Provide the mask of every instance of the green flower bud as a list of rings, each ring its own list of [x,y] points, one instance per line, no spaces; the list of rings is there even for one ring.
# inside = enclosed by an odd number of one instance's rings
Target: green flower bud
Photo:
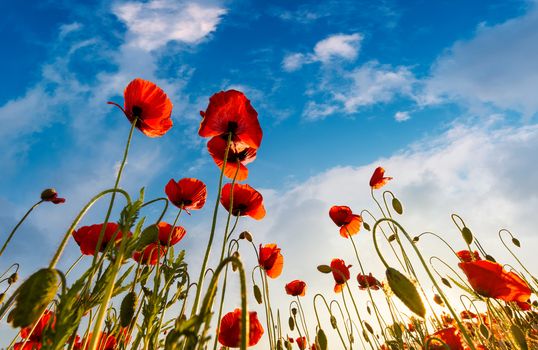
[[[53,300],[57,292],[59,280],[57,271],[49,268],[43,268],[32,275],[19,287],[16,299],[16,304],[13,310],[13,316],[12,323],[14,328],[23,327],[27,327],[35,323],[39,318],[46,308]]]
[[[133,291],[126,294],[121,303],[120,312],[120,325],[123,327],[128,327],[131,322],[134,315],[137,304],[137,294]]]
[[[393,268],[389,267],[386,272],[387,280],[390,287],[396,296],[413,312],[423,318],[424,318],[426,311],[422,300],[416,289],[415,285],[404,275],[397,270]]]

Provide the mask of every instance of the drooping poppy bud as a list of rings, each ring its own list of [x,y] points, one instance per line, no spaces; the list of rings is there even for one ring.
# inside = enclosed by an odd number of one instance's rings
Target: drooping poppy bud
[[[422,300],[416,289],[415,285],[404,275],[397,270],[393,268],[389,267],[386,271],[386,275],[388,283],[391,289],[398,298],[413,312],[423,318],[424,318],[426,311]]]

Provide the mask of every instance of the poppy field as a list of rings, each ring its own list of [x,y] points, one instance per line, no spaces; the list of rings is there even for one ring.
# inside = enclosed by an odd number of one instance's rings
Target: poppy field
[[[131,146],[139,132],[150,138],[164,137],[173,126],[171,115],[173,106],[165,91],[152,82],[137,77],[125,87],[123,102],[108,102],[125,121],[126,144],[115,179],[110,188],[95,194],[74,218],[65,218],[66,231],[60,236],[50,261],[28,276],[19,276],[17,262],[3,262],[12,266],[0,273],[0,321],[14,329],[13,338],[2,342],[10,349],[22,350],[43,349],[95,350],[136,349],[168,349],[173,350],[246,348],[281,349],[485,350],[538,349],[538,280],[533,274],[533,268],[518,258],[517,249],[524,249],[520,241],[506,228],[498,231],[499,241],[505,248],[506,256],[491,256],[459,214],[450,215],[459,234],[458,239],[444,237],[433,232],[411,233],[398,221],[404,213],[404,203],[387,187],[399,177],[379,165],[363,183],[371,190],[372,210],[348,207],[345,203],[336,203],[323,215],[334,224],[334,235],[340,235],[343,249],[352,251],[356,259],[345,262],[341,257],[321,256],[328,263],[316,266],[320,278],[331,282],[327,293],[309,294],[307,281],[298,278],[286,282],[284,290],[272,288],[272,281],[281,278],[287,252],[279,247],[279,242],[258,242],[255,232],[237,230],[239,220],[263,220],[266,215],[262,193],[249,185],[248,164],[256,160],[263,136],[257,111],[243,92],[235,90],[217,92],[209,100],[206,110],[200,112],[201,119],[198,134],[207,144],[207,151],[215,166],[218,182],[215,198],[209,198],[206,183],[196,178],[172,177],[162,190],[162,198],[146,198],[143,187],[138,193],[129,193],[122,188],[122,177]],[[183,226],[182,218],[202,210],[211,212],[210,231],[196,233],[206,243],[203,251],[182,250],[180,243],[190,229]],[[0,260],[28,216],[41,205],[64,205],[69,199],[49,187],[13,228],[2,228]],[[368,237],[369,249],[375,250],[378,260],[367,264],[383,266],[384,275],[375,275],[363,268],[366,264],[357,247],[356,238],[359,234]],[[450,261],[436,261],[420,247],[424,239],[436,240],[454,256]],[[67,246],[77,244],[81,255],[67,270],[59,270],[58,264]],[[84,227],[80,223],[96,202],[107,203],[101,221]],[[151,206],[163,208],[157,220],[144,216],[144,209]],[[289,295],[290,304],[279,305],[270,299],[277,293]],[[203,256],[201,266],[188,265],[184,259],[189,255]],[[242,257],[255,253],[257,265],[249,266]],[[229,308],[226,299],[240,300],[240,308]],[[89,263],[89,268],[81,272],[75,267],[83,260]],[[166,213],[175,213],[173,222],[162,221]],[[239,292],[226,287],[239,280]],[[517,265],[504,264],[505,257],[517,260]],[[251,311],[253,305],[259,306],[264,312]]]

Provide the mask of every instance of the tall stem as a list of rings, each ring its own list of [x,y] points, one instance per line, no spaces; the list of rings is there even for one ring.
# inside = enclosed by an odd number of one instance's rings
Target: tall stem
[[[2,255],[15,233],[19,227],[25,220],[33,210],[43,202],[43,200],[40,200],[32,206],[20,220],[12,230],[9,235],[5,242],[0,251],[0,256]]]
[[[212,243],[214,238],[218,211],[222,187],[224,172],[227,162],[228,155],[232,137],[232,133],[228,133],[227,145],[224,156],[223,164],[221,170],[218,187],[217,196],[214,209],[210,234],[199,276],[195,298],[192,308],[191,315],[192,317],[196,314],[201,293],[203,286],[203,282],[207,265],[208,260],[210,255]]]

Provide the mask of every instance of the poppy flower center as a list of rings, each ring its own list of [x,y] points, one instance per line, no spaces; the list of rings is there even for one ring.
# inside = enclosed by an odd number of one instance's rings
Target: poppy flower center
[[[137,117],[137,118],[141,117],[142,112],[142,108],[138,106],[134,105],[132,109],[132,113],[133,117]]]
[[[228,121],[228,132],[234,134],[235,134],[238,128],[238,123],[234,121]]]

